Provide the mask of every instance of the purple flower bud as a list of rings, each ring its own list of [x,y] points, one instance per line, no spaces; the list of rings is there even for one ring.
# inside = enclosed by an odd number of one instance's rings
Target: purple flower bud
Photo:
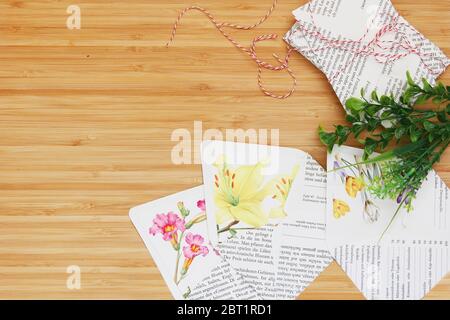
[[[409,187],[407,187],[397,198],[397,204],[400,204],[404,199],[404,203],[406,204],[409,204],[411,202],[411,198],[408,194],[412,189]],[[405,197],[406,195],[406,199]]]
[[[404,192],[403,192],[399,194],[396,201],[398,205],[399,204],[403,201],[403,196]]]
[[[406,205],[410,204],[411,200],[412,199],[408,196],[405,200],[405,204],[408,204]]]
[[[345,172],[345,171],[340,169],[341,167],[338,161],[335,160],[334,163],[334,170],[337,170],[338,173],[341,178],[341,180],[342,178],[344,181],[347,176]]]

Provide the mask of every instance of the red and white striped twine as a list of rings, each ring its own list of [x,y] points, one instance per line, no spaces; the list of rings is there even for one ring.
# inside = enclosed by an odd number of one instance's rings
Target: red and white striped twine
[[[267,20],[274,10],[277,4],[277,0],[274,0],[271,7],[263,17],[256,24],[245,26],[224,22],[220,22],[207,10],[198,6],[191,6],[186,8],[181,11],[176,20],[173,27],[170,39],[166,45],[168,47],[174,40],[177,30],[179,24],[184,15],[188,12],[194,10],[201,12],[210,20],[223,36],[237,48],[251,57],[258,66],[258,85],[262,92],[267,96],[278,99],[286,99],[294,93],[297,81],[295,76],[289,66],[289,58],[293,51],[293,49],[288,47],[287,53],[284,59],[281,59],[278,55],[273,54],[274,58],[279,62],[279,65],[274,65],[259,58],[256,53],[256,43],[268,40],[274,40],[279,37],[275,34],[270,34],[258,36],[252,40],[252,45],[248,48],[242,45],[232,38],[223,28],[229,28],[243,30],[250,30],[255,28]],[[282,95],[275,94],[265,88],[262,82],[262,70],[265,69],[275,71],[281,71],[286,70],[292,79],[293,83],[292,88],[286,93]]]
[[[423,43],[417,41],[413,43],[410,39],[411,37],[401,30],[408,29],[414,34],[414,38],[422,38],[421,34],[419,33],[408,24],[403,22],[399,22],[400,16],[396,15],[394,16],[388,13],[383,14],[390,17],[390,21],[381,27],[376,33],[373,39],[364,44],[362,43],[367,37],[370,31],[368,26],[362,37],[357,40],[342,40],[330,38],[322,34],[316,24],[309,5],[308,9],[313,28],[309,29],[299,21],[296,25],[300,27],[295,32],[300,31],[315,38],[324,43],[324,47],[315,48],[305,51],[308,52],[317,53],[332,48],[352,53],[356,56],[373,56],[377,62],[383,64],[396,61],[412,54],[417,55],[423,65],[431,75],[437,76],[441,71],[438,69],[433,69],[432,65],[428,64],[425,58],[435,54],[431,52],[427,53],[422,50]],[[350,58],[346,64],[331,76],[330,83],[340,74],[346,70],[355,60]],[[383,37],[390,32],[394,32],[399,35],[398,40],[382,40]],[[444,69],[446,65],[441,59],[439,62]],[[374,17],[372,25],[377,17]],[[382,51],[376,51],[378,47]]]

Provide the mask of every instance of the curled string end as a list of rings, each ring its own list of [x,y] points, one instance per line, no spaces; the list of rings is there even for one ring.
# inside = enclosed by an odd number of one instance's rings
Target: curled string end
[[[289,68],[288,64],[290,55],[294,49],[289,49],[284,60],[280,59],[278,55],[273,54],[274,57],[281,65],[275,66],[258,58],[255,47],[257,42],[278,39],[278,34],[272,34],[262,35],[253,39],[252,45],[248,49],[236,41],[222,29],[226,27],[243,30],[250,30],[258,26],[268,19],[274,10],[277,4],[277,0],[273,0],[273,4],[264,17],[263,17],[255,24],[248,26],[242,26],[237,24],[233,24],[225,22],[218,22],[214,16],[207,10],[201,7],[195,6],[188,7],[182,10],[174,23],[170,39],[166,44],[166,49],[170,46],[174,40],[178,25],[185,14],[191,10],[197,10],[204,14],[226,39],[233,44],[236,48],[249,55],[252,60],[258,65],[258,85],[263,93],[267,96],[278,99],[285,99],[292,95],[295,90],[295,87],[297,83],[295,76]],[[262,83],[261,76],[262,69],[265,69],[273,71],[279,71],[286,70],[293,80],[293,85],[289,92],[283,95],[277,95],[270,92],[265,89]]]

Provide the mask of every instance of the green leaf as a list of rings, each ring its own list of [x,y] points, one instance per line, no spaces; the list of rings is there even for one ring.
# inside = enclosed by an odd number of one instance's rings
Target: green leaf
[[[425,103],[426,103],[426,102],[429,98],[430,97],[426,94],[421,94],[423,95],[419,95],[414,103],[416,105],[421,105]]]
[[[442,111],[437,112],[437,116],[438,120],[442,123],[446,123],[447,121],[447,115],[445,111],[444,110]]]
[[[365,110],[366,110],[366,111],[369,115],[373,116],[381,110],[382,106],[371,104],[367,106]]]
[[[360,134],[364,131],[365,127],[366,126],[359,124],[357,124],[352,126],[351,130],[355,138],[358,138]]]
[[[375,102],[379,102],[379,99],[376,91],[374,91],[376,90],[372,91],[371,96],[372,100],[377,101]]]
[[[423,123],[424,129],[429,132],[431,132],[436,126],[435,124],[427,120],[426,119]]]
[[[410,129],[410,138],[413,143],[418,141],[421,135],[420,131],[418,130],[417,129],[415,126],[411,126]]]
[[[428,140],[431,144],[434,140],[435,138],[435,136],[432,132],[430,135],[429,133]]]
[[[437,96],[439,97],[434,97],[432,100],[433,103],[438,105],[439,104],[442,102],[443,102],[443,97]]]
[[[354,116],[348,114],[346,117],[346,121],[352,123],[358,122],[360,120],[358,119]]]
[[[381,95],[380,102],[383,105],[390,105],[391,103],[391,98],[385,95],[383,95],[382,97]]]
[[[336,130],[335,133],[338,139],[337,142],[338,145],[342,145],[347,139],[347,138],[350,133],[350,129],[341,125],[337,125],[339,126],[336,126]]]
[[[397,139],[401,139],[404,135],[406,132],[406,131],[405,127],[398,127],[395,131],[395,136]]]
[[[407,82],[409,86],[416,86],[416,84],[412,78],[410,73],[408,70],[406,74],[407,78]]]
[[[429,92],[431,92],[432,91],[432,87],[429,83],[425,78],[422,78],[423,87],[424,91]]]
[[[439,82],[437,86],[435,88],[436,92],[440,95],[445,95],[446,93],[446,88],[443,84],[442,82]]]
[[[422,117],[425,119],[430,119],[435,117],[436,115],[437,114],[433,111],[427,111],[425,112],[424,112]]]
[[[334,133],[328,133],[324,131],[322,127],[319,127],[319,138],[322,143],[327,146],[328,151],[331,152],[335,143],[336,143],[337,139],[337,135]]]
[[[372,118],[368,120],[368,125],[367,129],[369,132],[373,132],[378,126],[379,125],[379,121],[376,119],[374,118]]]
[[[384,120],[388,118],[392,115],[392,112],[388,110],[384,111],[381,115],[381,119]]]
[[[371,138],[366,138],[365,142],[364,153],[363,159],[366,160],[367,160],[368,156],[370,156],[375,150],[377,146],[378,142],[375,140]]]
[[[385,131],[381,132],[381,137],[386,140],[390,140],[394,136],[394,132],[392,130],[388,129],[389,130],[383,130]]]
[[[345,106],[353,113],[351,114],[357,113],[364,109],[365,105],[366,107],[366,102],[360,99],[352,97],[347,100]]]

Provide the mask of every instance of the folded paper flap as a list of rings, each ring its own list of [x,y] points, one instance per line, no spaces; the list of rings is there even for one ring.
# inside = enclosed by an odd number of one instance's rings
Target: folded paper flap
[[[375,300],[415,300],[423,298],[448,272],[450,264],[449,248],[433,246],[420,246],[407,244],[386,246],[372,245],[359,245],[349,244],[333,248],[331,252],[336,261],[348,275],[357,288],[362,292],[367,299]]]
[[[413,202],[414,209],[410,212],[400,211],[384,235],[382,235],[391,221],[398,206],[397,200],[379,200],[371,192],[370,186],[377,177],[383,177],[383,169],[376,165],[356,165],[356,167],[348,167],[351,164],[359,163],[364,150],[336,145],[327,160],[327,243],[331,254],[365,296],[369,299],[420,299],[439,282],[448,271],[450,266],[450,246],[449,210],[450,206],[448,188],[435,172],[431,172]],[[338,171],[344,166],[348,168]]]
[[[430,172],[422,187],[418,192],[411,213],[402,208],[393,220],[394,215],[399,205],[398,198],[397,201],[387,199],[381,200],[371,191],[371,186],[376,177],[382,175],[382,168],[377,165],[364,165],[348,166],[361,161],[363,150],[344,146],[340,147],[336,146],[328,156],[327,163],[328,170],[327,181],[327,241],[330,247],[334,247],[347,244],[375,244],[388,245],[396,241],[404,241],[423,240],[446,244],[450,239],[450,223],[449,225],[450,203],[449,190],[445,184],[434,171]],[[389,225],[387,232],[383,233]]]
[[[328,37],[333,38],[357,40],[361,39],[365,40],[372,39],[382,26],[389,22],[391,16],[399,16],[390,0],[363,0],[341,1],[334,1],[314,0],[299,8],[293,12],[294,18],[304,26],[314,30],[310,31],[320,31]]]

